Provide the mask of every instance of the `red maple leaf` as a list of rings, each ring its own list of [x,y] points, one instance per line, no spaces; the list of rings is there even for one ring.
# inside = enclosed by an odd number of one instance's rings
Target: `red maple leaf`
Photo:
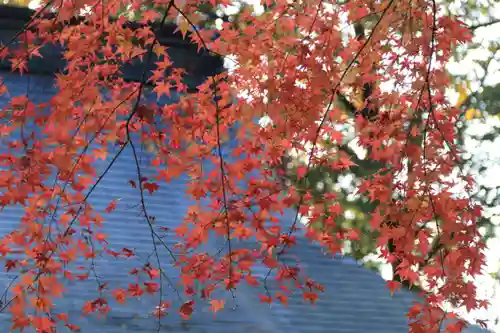
[[[190,301],[186,301],[181,307],[180,306],[179,313],[183,319],[190,319],[193,312],[194,301],[192,300],[188,300]]]
[[[147,191],[148,189],[149,194],[151,195],[160,188],[159,187],[156,183],[144,183],[143,186]]]

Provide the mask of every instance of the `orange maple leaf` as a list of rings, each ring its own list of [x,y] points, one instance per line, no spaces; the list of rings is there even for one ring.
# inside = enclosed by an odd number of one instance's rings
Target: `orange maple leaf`
[[[225,304],[224,300],[218,300],[214,299],[210,301],[211,306],[210,309],[210,310],[214,312],[214,317],[216,313],[224,308],[224,304]]]
[[[118,290],[114,290],[112,293],[115,299],[121,304],[125,304],[126,297],[126,293],[125,290],[121,289],[116,289]]]
[[[114,199],[116,200],[111,201],[110,203],[105,209],[106,212],[109,213],[116,209],[116,207],[118,200]]]
[[[159,99],[163,94],[167,96],[168,97],[170,97],[171,92],[171,88],[170,84],[164,82],[156,85],[153,89],[157,94],[157,98]]]

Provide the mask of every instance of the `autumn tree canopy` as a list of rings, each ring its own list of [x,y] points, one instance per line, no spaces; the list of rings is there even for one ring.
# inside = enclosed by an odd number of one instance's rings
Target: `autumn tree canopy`
[[[201,289],[202,298],[210,299],[214,313],[224,308],[224,302],[210,297],[218,289],[230,293],[243,284],[267,284],[252,277],[252,266],[264,263],[278,278],[281,284],[314,304],[324,287],[300,274],[300,266],[292,266],[281,258],[294,243],[299,228],[305,228],[307,236],[334,255],[343,251],[344,243],[366,236],[358,227],[341,223],[344,207],[335,190],[313,193],[308,185],[316,169],[325,167],[339,176],[358,166],[353,156],[341,148],[344,124],[353,127],[358,147],[375,168],[366,171],[355,192],[373,207],[369,217],[370,234],[384,259],[394,265],[396,278],[387,284],[392,293],[404,285],[420,285],[423,302],[408,310],[410,332],[460,331],[465,324],[452,312],[441,309],[444,303],[470,310],[488,306],[486,301],[477,298],[474,280],[484,266],[484,246],[477,224],[482,208],[471,198],[475,180],[461,170],[455,173],[462,160],[454,125],[463,112],[445,98],[445,90],[451,83],[445,67],[457,46],[471,41],[470,29],[435,0],[291,1],[264,1],[265,10],[256,14],[250,6],[238,13],[238,20],[207,24],[207,12],[201,8],[202,2],[191,0],[105,1],[83,0],[68,1],[44,0],[25,28],[0,48],[0,58],[11,63],[12,71],[26,73],[28,60],[38,57],[45,46],[61,46],[66,66],[56,77],[57,94],[47,103],[35,104],[29,96],[13,97],[0,115],[2,143],[0,181],[2,206],[23,205],[25,213],[18,227],[1,240],[0,251],[8,269],[20,273],[11,287],[12,297],[3,308],[12,314],[12,329],[30,327],[49,333],[58,321],[75,330],[65,313],[52,313],[54,298],[66,296],[61,285],[75,273],[67,270],[66,264],[82,259],[92,262],[99,249],[109,249],[105,234],[100,231],[107,215],[115,213],[115,200],[101,213],[87,201],[124,149],[133,151],[137,177],[122,181],[135,188],[144,225],[150,229],[156,255],[148,265],[136,269],[150,280],[124,289],[109,284],[109,296],[98,286],[100,298],[88,300],[81,312],[87,316],[110,311],[106,296],[122,301],[146,292],[160,296],[154,315],[159,320],[170,306],[158,287],[163,271],[156,247],[166,250],[182,276],[180,290],[190,298],[195,282]],[[226,58],[228,71],[216,72],[194,90],[188,90],[184,80],[190,71],[173,67],[169,48],[160,43],[156,33],[173,21],[182,35],[196,45],[200,52]],[[144,198],[182,174],[190,178],[187,192],[196,201],[170,237],[175,238],[175,249],[168,246],[147,210]],[[177,92],[182,96],[171,104],[154,107],[143,100],[147,84],[160,97]],[[144,144],[154,155],[151,164],[157,172],[153,180],[143,176],[137,154]],[[144,68],[139,83],[124,79],[121,65],[140,62]],[[204,252],[203,246],[213,236],[227,239],[217,254]],[[285,179],[290,156],[302,156],[305,162],[295,168],[293,184]],[[259,252],[233,248],[233,241],[251,238],[258,243]],[[283,228],[278,220],[285,209],[296,210],[291,228]],[[189,318],[196,304],[189,299],[177,310],[182,317]],[[211,10],[231,5],[232,1],[210,1],[205,4]],[[263,293],[263,303],[286,302],[285,298]],[[135,255],[129,250],[122,253],[103,252],[110,258]],[[104,172],[98,173],[95,166],[101,159],[109,163]],[[0,92],[8,97],[7,85],[0,85]],[[131,23],[128,11],[136,12]],[[109,154],[112,145],[117,153]]]

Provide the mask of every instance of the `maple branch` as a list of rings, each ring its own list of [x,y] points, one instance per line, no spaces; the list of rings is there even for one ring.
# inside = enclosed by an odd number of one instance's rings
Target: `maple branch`
[[[137,172],[138,184],[139,191],[140,195],[140,200],[143,212],[149,227],[150,228],[152,243],[158,267],[161,273],[163,271],[160,260],[158,252],[155,238],[157,238],[167,250],[175,263],[176,259],[173,253],[169,248],[162,238],[158,236],[154,229],[147,210],[144,197],[143,186],[143,178],[141,174],[141,171],[135,146],[130,136],[129,124],[131,117],[128,119],[126,129],[128,141],[132,149],[133,154]],[[163,275],[160,275],[160,299],[159,303],[161,307],[162,299],[162,290],[163,286],[162,279]],[[159,332],[161,325],[160,319],[157,330]],[[140,99],[138,97],[138,102]]]
[[[430,76],[432,61],[432,57],[435,51],[435,40],[436,18],[436,13],[435,2],[434,4],[432,33],[431,40],[431,49],[428,66],[427,65],[425,80],[426,84],[421,88],[415,109],[417,110],[416,114],[411,119],[404,146],[406,147],[409,143],[411,134],[411,130],[415,122],[422,121],[421,116],[424,110],[420,108],[426,86],[428,90],[430,108],[432,109],[432,104],[430,86]],[[395,261],[391,263],[393,274],[392,280],[402,283],[404,286],[409,287],[409,283],[398,274],[398,268],[401,263],[401,261],[396,253],[396,245],[391,237],[387,245],[388,250],[390,254],[396,257]],[[422,136],[418,137],[419,141],[417,144],[419,145],[423,143],[423,159],[426,160],[426,134],[430,118],[429,117],[424,128],[424,132]],[[413,162],[408,158],[408,175],[413,171]],[[426,224],[425,222],[415,233],[416,235],[425,228]],[[418,211],[415,211],[411,220],[413,224],[414,217],[415,218]],[[428,171],[424,167],[424,175]],[[420,207],[422,204],[423,200],[421,200]],[[434,256],[434,252],[430,255]],[[439,249],[432,249],[436,251]]]
[[[95,258],[92,254],[91,259],[91,265],[90,269],[92,272],[96,281],[98,288],[98,292],[100,297],[102,297],[102,291],[103,285],[100,281],[100,279],[97,274],[95,263]],[[90,243],[92,251],[93,254],[95,253],[95,248],[94,243],[92,239],[92,237],[85,237],[86,240]]]
[[[156,33],[155,37],[149,48],[147,61],[143,71],[137,99],[132,111],[127,119],[125,127],[126,131],[127,140],[130,144],[133,154],[137,172],[141,206],[151,232],[151,234],[153,241],[153,245],[157,258],[160,271],[161,268],[157,251],[155,238],[157,238],[168,251],[174,262],[178,261],[175,256],[168,246],[154,230],[149,214],[148,214],[145,202],[142,183],[143,179],[135,146],[130,134],[130,122],[137,112],[142,96],[144,85],[145,87],[147,69],[152,59],[154,45],[156,44],[157,40]],[[160,30],[164,25],[169,11],[174,3],[174,0],[171,0],[164,14],[160,26]]]
[[[325,112],[316,131],[308,161],[306,168],[306,173],[304,179],[306,180],[309,176],[313,158],[321,131],[327,119],[339,90],[340,85],[361,54],[370,42],[374,35],[378,26],[379,26],[389,9],[391,7],[395,0],[391,0],[387,6],[384,9],[370,34],[362,46],[356,53],[343,72],[338,82],[330,91],[331,96],[330,98]],[[294,220],[289,232],[287,236],[291,236],[296,227],[298,221],[299,209],[302,205],[304,201],[304,193],[302,193],[300,197]],[[280,255],[286,249],[287,245],[286,243],[277,255]]]
[[[217,146],[219,161],[219,166],[221,174],[221,182],[223,201],[225,218],[226,220],[226,232],[228,247],[229,267],[228,265],[229,275],[229,287],[231,291],[233,298],[235,297],[233,291],[233,281],[232,283],[233,275],[233,271],[231,237],[231,230],[230,225],[228,208],[226,190],[226,178],[224,166],[224,161],[220,137],[220,112],[216,90],[216,85],[215,81],[212,76],[212,80],[214,81],[213,95],[213,99],[215,104],[216,110],[216,132]]]
[[[70,171],[70,175],[73,176],[80,161],[88,150],[90,146],[94,141],[103,131],[105,126],[118,109],[121,106],[129,100],[139,90],[137,89],[131,92],[127,97],[119,102],[113,109],[106,118],[103,123],[97,131],[95,135],[89,140],[84,148],[77,158],[73,165],[72,169]],[[81,122],[80,122],[72,135],[71,140],[72,141],[80,131],[81,127],[94,111],[93,109],[97,101],[94,102],[85,115]],[[61,196],[65,191],[69,184],[70,180],[65,182],[65,183],[56,203],[56,206],[51,218],[52,219],[56,216],[57,211]],[[60,170],[58,170],[52,188],[53,193],[59,179],[60,174]],[[87,81],[82,86],[79,95],[84,91],[87,86]],[[113,75],[119,72],[120,68],[116,69],[113,74]],[[47,207],[52,201],[52,197],[47,204]]]
[[[146,65],[143,75],[143,79],[140,86],[139,95],[136,103],[134,109],[127,120],[127,140],[116,154],[103,172],[98,178],[86,195],[83,199],[79,209],[75,214],[73,218],[69,223],[66,229],[62,235],[63,238],[69,235],[70,230],[83,210],[83,208],[88,199],[98,185],[109,171],[129,143],[133,146],[133,142],[130,140],[129,127],[130,121],[137,111],[137,110],[145,83],[145,74],[147,69]],[[152,227],[147,212],[145,212],[152,234],[156,236],[169,252],[175,261],[175,257],[172,252],[160,237],[156,233]],[[7,302],[0,308],[0,312],[3,312],[18,296],[16,295]],[[35,284],[43,274],[42,269],[39,269],[39,271],[34,278],[31,287]],[[52,250],[47,257],[45,262],[45,266],[48,264],[51,258],[57,251],[57,245],[56,249]],[[148,59],[151,60],[152,51],[157,39],[155,37],[155,41],[150,46]],[[156,247],[156,244],[153,238],[153,246]],[[142,191],[142,186],[141,188],[141,195],[143,200]],[[166,20],[166,14],[164,18]],[[140,187],[142,185],[140,181]],[[173,3],[173,0],[170,2]],[[170,9],[170,5],[168,9]],[[93,139],[95,139],[96,135]]]
[[[212,98],[214,102],[216,110],[216,131],[217,149],[219,160],[219,167],[221,175],[221,185],[224,211],[226,222],[226,226],[227,230],[226,234],[228,246],[228,254],[229,264],[228,268],[229,272],[229,281],[228,286],[234,300],[235,297],[233,283],[233,267],[231,239],[231,229],[230,225],[226,189],[226,184],[225,182],[226,178],[224,166],[224,161],[220,137],[220,109],[218,103],[218,97],[216,93],[217,85],[214,75],[211,76],[212,84]],[[185,13],[172,2],[175,9],[184,17],[195,33],[204,47],[204,51],[211,52],[205,41],[192,21]]]
[[[471,25],[470,24],[469,29],[473,31],[479,28],[486,27],[500,23],[500,18],[495,18],[490,21],[476,24],[475,25]]]
[[[181,295],[178,289],[178,288],[175,287],[175,285],[172,280],[163,270],[159,270],[161,276],[163,276],[166,280],[172,289],[173,289],[177,296],[180,301],[184,302],[184,300]],[[145,259],[141,257],[136,253],[134,253],[134,256],[140,259],[145,265],[149,264],[149,257],[152,255],[150,254],[147,259]]]
[[[107,123],[115,113],[121,105],[122,105],[132,97],[138,90],[134,90],[133,92],[129,94],[127,98],[126,98],[116,105],[116,106],[109,114],[101,126],[93,137],[89,140],[84,148],[74,163],[69,175],[73,176],[79,163],[94,141],[102,132]],[[54,210],[50,219],[53,220],[58,210],[59,203],[61,199],[61,195],[65,193],[66,189],[70,182],[69,178],[65,183],[59,196],[56,202]],[[52,189],[53,194],[60,175],[60,169],[56,175]],[[81,124],[82,125],[90,114],[90,111],[82,121]],[[74,133],[73,138],[76,136],[81,126],[79,126],[77,131]],[[50,204],[51,200],[47,204],[47,208]]]
[[[339,81],[331,91],[331,97],[324,115],[317,129],[306,169],[306,175],[303,180],[306,181],[309,175],[313,156],[321,130],[327,118],[336,97],[340,99],[340,100],[348,110],[355,115],[358,113],[357,109],[343,94],[338,91],[341,83],[351,68],[356,62],[359,56],[369,43],[375,33],[377,28],[394,1],[391,1],[383,10],[380,17],[366,40],[358,52],[357,52],[344,71]],[[303,203],[304,197],[304,193],[301,193],[294,220],[291,227],[289,228],[288,237],[291,236],[296,228],[300,208]],[[358,39],[364,39],[364,28],[362,24],[358,22],[355,26],[356,34]],[[363,89],[363,95],[365,102],[371,95],[373,90],[371,85],[364,84]],[[269,297],[269,291],[267,287],[267,281],[273,269],[274,268],[270,268],[267,273],[264,279],[264,286]],[[278,261],[289,245],[285,243],[281,250],[277,253]],[[369,118],[369,111],[366,106],[360,113],[367,119]]]
[[[89,191],[82,201],[79,209],[70,223],[63,234],[63,237],[66,237],[71,229],[74,223],[82,211],[84,206],[91,194],[94,190],[110,169],[122,152],[126,145],[125,143],[122,147],[112,160],[108,166],[105,170],[100,176]],[[38,280],[41,275],[43,275],[42,269],[39,269],[37,274],[31,286],[33,286]],[[45,264],[46,267],[50,259],[55,253],[57,250],[57,246],[47,257]],[[19,296],[15,296],[0,309],[0,313],[11,304],[13,300]],[[58,204],[56,206],[52,219],[57,211]],[[100,132],[99,130],[98,132],[91,141],[91,143]],[[73,172],[79,162],[77,161],[72,172]],[[90,141],[86,146],[85,151],[90,145]],[[69,179],[66,183],[66,186],[69,182]],[[59,203],[60,197],[59,195],[58,201]],[[47,210],[50,200],[46,208]],[[80,159],[83,154],[80,155]]]
[[[5,299],[5,302],[7,302],[7,294],[14,282],[18,279],[19,275],[17,275],[12,278],[8,285],[5,289],[3,293],[0,298],[0,312],[2,312],[4,308],[3,306],[4,302],[3,300]]]
[[[431,50],[429,58],[429,62],[427,70],[426,80],[427,92],[429,103],[429,113],[434,116],[434,106],[432,100],[432,95],[430,83],[430,76],[433,56],[436,51],[436,45],[437,17],[437,8],[436,1],[432,0],[433,8],[432,6],[433,16],[432,32],[431,37]],[[439,224],[435,205],[434,200],[429,190],[428,191],[428,196],[430,204],[432,209],[437,231],[437,239],[440,240],[441,238],[441,233]],[[426,161],[426,152],[427,142],[426,138],[429,125],[431,117],[428,117],[424,131],[423,136],[423,160]],[[445,276],[444,259],[442,248],[439,244],[439,240],[432,251],[433,252],[438,252],[439,250],[442,272],[443,276]],[[424,177],[427,178],[427,168],[424,167]],[[428,257],[434,256],[434,253],[429,253]],[[436,120],[435,122],[436,126],[438,126]]]
[[[152,59],[154,45],[157,43],[157,33],[148,51],[148,56],[142,75],[138,96],[133,109],[128,118],[125,126],[127,139],[130,144],[132,150],[135,163],[138,181],[138,185],[140,196],[140,201],[145,218],[150,229],[152,242],[153,247],[158,267],[161,273],[163,272],[155,239],[156,237],[169,253],[174,262],[177,261],[176,257],[168,246],[156,232],[153,227],[150,215],[147,210],[144,197],[143,180],[136,149],[130,133],[130,124],[133,117],[134,117],[138,110],[142,96],[143,89],[146,82],[146,76],[147,70]],[[170,0],[160,23],[160,30],[162,29],[166,21],[166,19],[170,10],[174,4],[174,0]],[[163,286],[163,274],[160,273],[159,300],[159,308],[162,308]],[[158,323],[157,332],[159,332],[161,328],[161,317],[159,311],[158,318]]]
[[[427,124],[430,120],[432,118],[435,126],[440,136],[443,141],[445,146],[449,149],[450,153],[455,161],[459,171],[462,176],[466,176],[463,167],[460,162],[461,161],[455,150],[452,145],[446,137],[441,128],[435,114],[434,108],[431,97],[430,78],[430,71],[432,59],[433,51],[434,53],[436,48],[436,44],[437,16],[437,9],[436,0],[432,0],[433,6],[433,28],[432,32],[431,55],[429,62],[428,69],[428,74],[426,80],[428,82],[426,83],[429,102],[429,112],[432,117],[428,117]],[[468,191],[466,190],[469,202],[472,202],[472,195],[470,190]],[[436,218],[436,226],[438,233],[438,237],[441,238],[440,234],[439,226]],[[475,232],[477,232],[477,221],[474,221],[473,227]],[[441,264],[443,265],[444,257],[443,259],[442,248],[440,252],[441,258]],[[425,157],[425,138],[427,127],[424,133],[424,159]],[[431,197],[429,192],[429,197],[434,210],[434,204]],[[467,210],[472,210],[469,206]],[[424,168],[424,173],[426,170]],[[443,271],[444,273],[444,266]]]
[[[417,141],[416,143],[419,147],[423,142],[423,159],[426,160],[426,138],[430,120],[433,118],[435,124],[445,144],[450,148],[450,152],[458,159],[455,154],[449,143],[442,132],[435,117],[434,108],[432,101],[432,94],[430,86],[430,76],[432,64],[432,59],[433,55],[436,51],[437,10],[435,0],[433,0],[433,20],[431,42],[431,51],[429,57],[429,61],[426,72],[425,84],[420,91],[419,97],[417,102],[415,115],[412,118],[408,131],[405,146],[407,146],[410,140],[411,131],[416,122],[422,121],[422,114],[424,113],[424,109],[419,107],[421,104],[425,89],[427,92],[429,103],[429,116],[424,127],[423,135],[417,136]],[[440,242],[441,234],[433,199],[430,193],[427,194],[432,207],[438,235],[431,248],[423,262],[419,267],[422,268],[428,265],[435,255],[439,252],[441,259],[441,264],[444,275],[444,269],[443,264],[445,255],[443,255],[444,244]],[[417,229],[414,235],[418,235],[426,226],[427,222]],[[411,173],[413,169],[413,164],[409,158],[408,163],[408,173]],[[400,280],[398,275],[394,273],[394,280]],[[416,210],[411,220],[413,222],[417,212]],[[395,272],[394,268],[398,266],[398,262],[393,265],[393,271]],[[424,175],[427,176],[427,168],[424,168]],[[463,173],[461,166],[459,164],[459,170]],[[421,201],[420,208],[423,202]],[[436,166],[433,171],[438,167]]]
[[[103,172],[98,178],[86,195],[82,201],[82,203],[62,235],[62,239],[63,238],[67,237],[72,229],[72,227],[83,210],[83,208],[88,199],[99,184],[112,167],[127,145],[126,141],[115,155],[111,161]],[[46,269],[47,266],[50,260],[57,250],[57,246],[56,248],[50,251],[46,258],[43,268],[44,269],[40,268],[39,271],[33,279],[33,281],[28,288],[32,287],[39,279],[43,274],[42,270]],[[9,300],[4,306],[0,308],[0,313],[4,311],[13,301],[20,296],[16,295]]]

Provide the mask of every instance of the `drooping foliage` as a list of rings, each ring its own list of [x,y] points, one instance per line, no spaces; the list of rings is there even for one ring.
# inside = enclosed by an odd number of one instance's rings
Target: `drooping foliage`
[[[491,1],[475,1],[461,2],[444,0],[439,2],[446,14],[458,16],[469,26],[472,36],[472,42],[457,45],[452,48],[452,62],[447,65],[451,81],[450,90],[455,90],[457,96],[455,106],[462,111],[456,124],[457,134],[457,148],[463,152],[461,162],[456,167],[457,172],[469,172],[481,174],[478,184],[471,194],[472,198],[488,208],[478,222],[485,242],[495,236],[495,227],[497,223],[498,184],[489,180],[495,172],[493,168],[496,164],[495,156],[483,153],[497,142],[498,121],[492,115],[498,115],[498,86],[495,80],[498,70],[498,42],[496,37],[488,32],[500,23],[495,12],[499,5]],[[382,165],[357,149],[357,139],[351,121],[345,126],[338,128],[345,134],[342,140],[330,146],[330,139],[323,142],[326,151],[331,148],[345,151],[356,165],[347,172],[340,173],[325,166],[313,167],[306,182],[300,183],[296,177],[296,169],[307,161],[303,157],[290,154],[287,173],[287,178],[291,184],[301,186],[308,189],[321,200],[322,193],[335,191],[342,202],[341,207],[349,213],[336,221],[349,227],[355,226],[362,231],[361,238],[347,242],[344,251],[349,255],[364,261],[366,265],[379,268],[380,262],[371,260],[378,250],[375,238],[369,224],[370,216],[376,205],[361,195],[357,195],[353,190],[362,179],[380,169]],[[347,115],[353,118],[356,106],[363,98],[363,91],[343,98],[341,105],[348,112]],[[354,33],[361,33],[370,16],[356,22],[358,29],[354,29]],[[430,255],[438,255],[439,242],[434,242]],[[471,147],[483,147],[480,152]]]
[[[49,333],[57,321],[67,322],[65,313],[51,314],[53,297],[65,296],[61,286],[70,273],[64,267],[81,257],[91,260],[99,247],[106,247],[105,236],[98,231],[106,220],[87,200],[125,149],[131,149],[137,166],[137,178],[122,180],[137,189],[139,206],[145,227],[151,230],[152,242],[168,250],[182,277],[182,289],[191,297],[195,282],[209,300],[216,289],[231,291],[243,283],[256,284],[251,268],[262,263],[286,286],[312,303],[321,295],[322,286],[299,273],[300,267],[292,267],[281,258],[294,243],[302,218],[307,218],[306,235],[334,255],[342,251],[344,243],[366,236],[361,229],[343,223],[343,201],[333,189],[314,196],[307,186],[318,167],[326,167],[338,176],[357,166],[355,156],[339,147],[345,134],[339,129],[352,119],[358,146],[375,167],[367,172],[355,190],[373,207],[369,217],[370,234],[386,261],[394,264],[398,279],[387,283],[391,290],[399,289],[401,282],[422,285],[423,302],[408,309],[409,327],[411,332],[434,332],[447,327],[458,332],[465,324],[451,312],[442,310],[444,302],[474,310],[488,304],[476,297],[474,281],[484,264],[483,243],[476,224],[482,209],[469,197],[475,181],[465,173],[454,174],[461,160],[454,125],[462,112],[447,101],[444,92],[451,83],[444,67],[456,45],[471,41],[471,31],[456,17],[451,16],[433,0],[403,1],[391,0],[335,2],[317,1],[265,1],[266,10],[256,16],[250,6],[238,14],[238,24],[224,22],[220,30],[206,23],[206,13],[200,12],[200,0],[125,1],[44,1],[23,31],[0,49],[0,58],[11,63],[13,71],[25,73],[28,59],[39,57],[41,48],[55,44],[61,46],[67,65],[56,77],[57,93],[48,103],[34,104],[28,96],[13,98],[2,113],[1,134],[8,151],[1,154],[1,206],[22,205],[26,209],[18,228],[2,239],[0,255],[21,254],[6,267],[21,274],[11,287],[13,296],[7,304],[15,329],[30,326]],[[228,58],[230,71],[214,74],[187,95],[184,70],[172,68],[168,48],[160,44],[156,34],[168,22],[176,22],[180,32],[198,46],[200,51]],[[175,252],[162,239],[144,202],[144,195],[154,195],[159,187],[182,174],[190,178],[187,192],[197,201],[175,231]],[[163,273],[161,260],[140,269],[152,280],[128,290],[116,288],[112,293],[117,300],[140,296],[144,292],[160,294],[155,316],[164,316],[169,305],[157,284]],[[144,178],[137,157],[142,143],[154,147],[155,180]],[[183,94],[178,102],[156,108],[143,101],[147,83],[159,97],[177,92]],[[145,69],[140,82],[129,82],[121,75],[120,64],[140,61]],[[307,161],[295,170],[297,187],[283,180],[290,151]],[[103,293],[100,298],[86,302],[83,314],[110,311]],[[227,238],[218,255],[202,251],[203,244],[216,235]],[[255,238],[261,251],[234,249],[230,243],[239,238]],[[283,229],[277,218],[286,208],[295,209],[293,226]],[[135,25],[128,25],[124,10],[140,10]],[[190,317],[195,303],[189,300],[178,310],[183,317]],[[103,174],[95,171],[99,158],[110,162]],[[231,6],[231,1],[211,1],[212,8]],[[222,300],[211,299],[214,312],[224,308]],[[283,297],[263,295],[267,303],[283,301]],[[228,142],[236,137],[237,143],[228,156]],[[113,214],[116,202],[111,202],[105,213]],[[107,159],[110,145],[118,149]],[[159,60],[151,63],[154,54]]]

